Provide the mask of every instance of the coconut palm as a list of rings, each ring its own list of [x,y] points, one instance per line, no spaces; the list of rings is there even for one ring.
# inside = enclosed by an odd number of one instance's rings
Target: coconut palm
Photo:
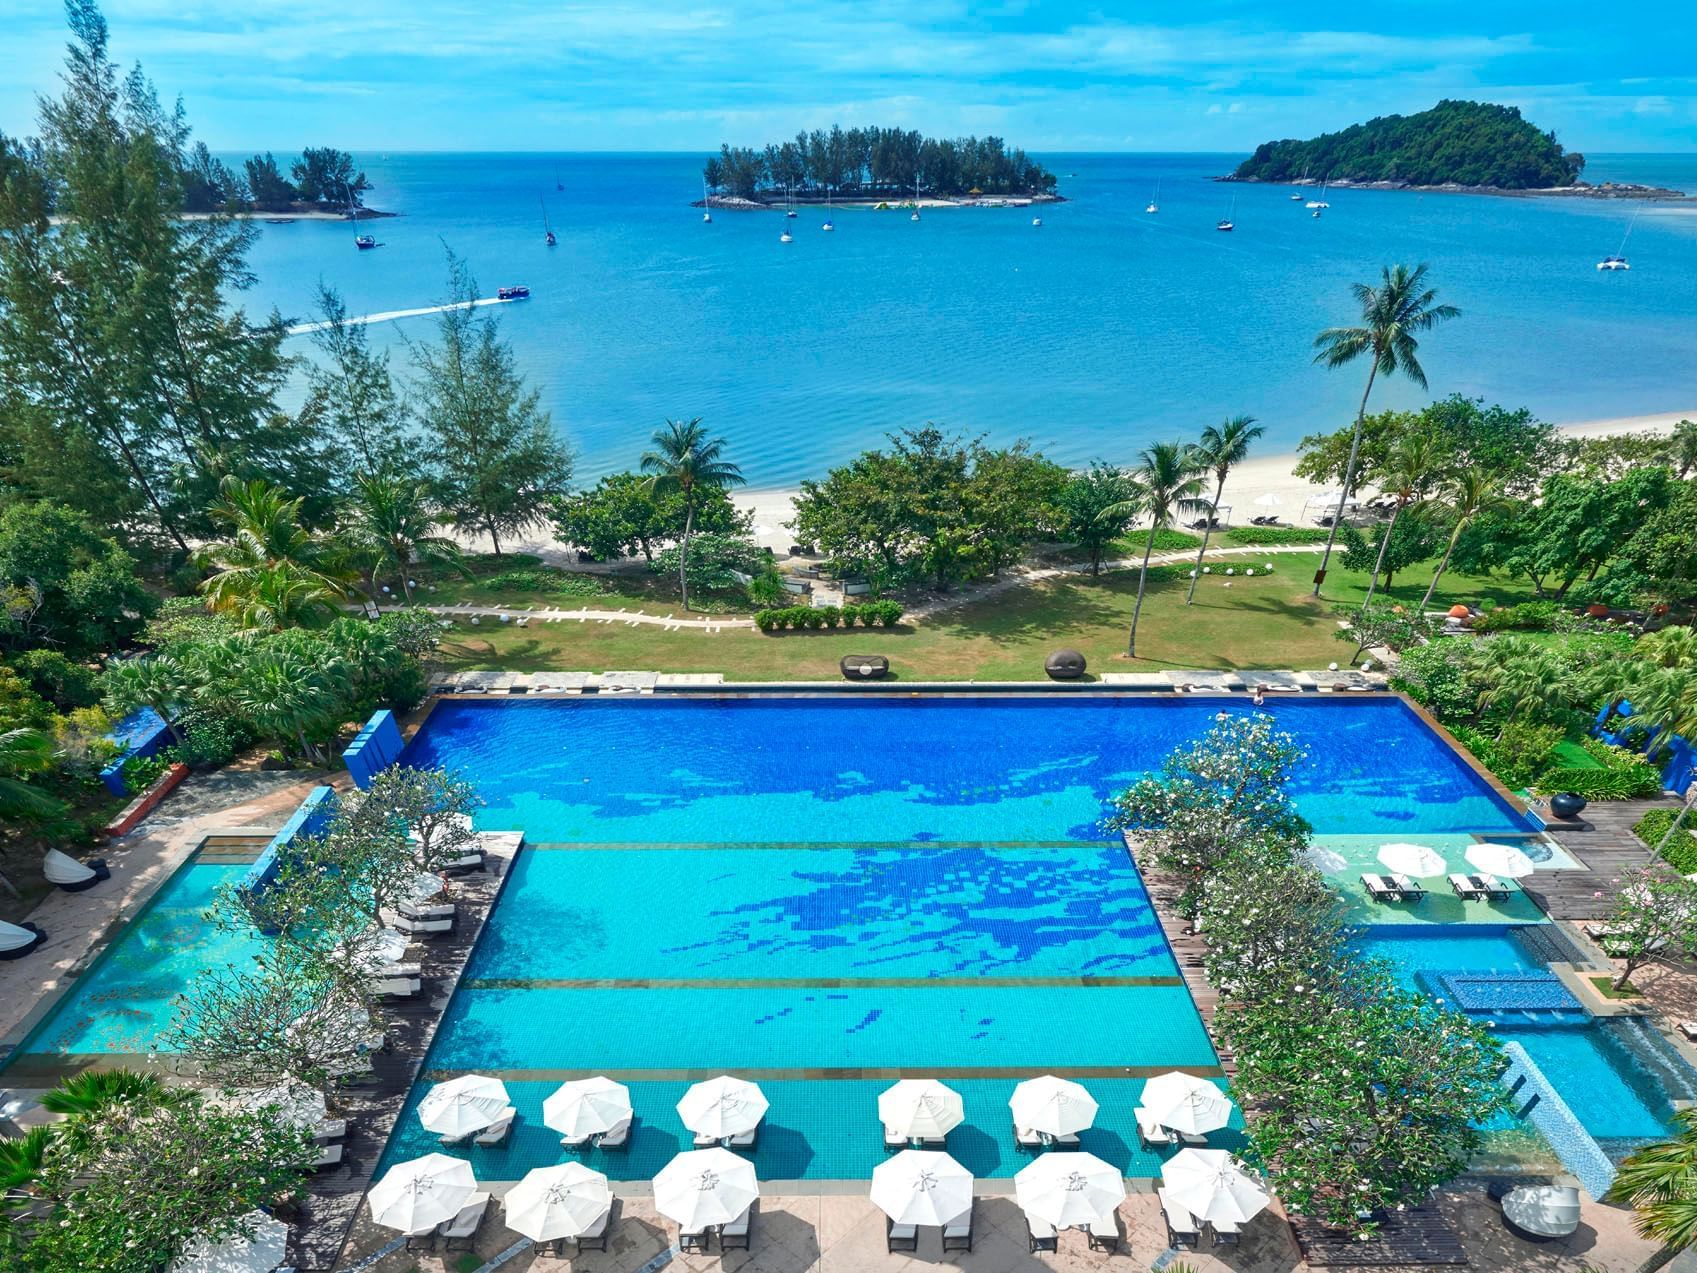
[[[1376,376],[1401,373],[1424,390],[1428,382],[1419,361],[1416,334],[1459,315],[1460,311],[1450,304],[1436,304],[1436,291],[1424,286],[1428,266],[1424,263],[1413,269],[1401,264],[1383,269],[1379,287],[1356,283],[1351,290],[1360,306],[1362,322],[1360,326],[1328,328],[1317,335],[1315,360],[1331,368],[1340,368],[1365,355],[1369,358],[1369,374],[1357,412],[1340,497],[1312,594],[1318,596],[1354,481],[1367,404]]]
[[[229,538],[206,546],[200,553],[201,562],[214,572],[201,586],[214,610],[239,611],[245,597],[260,587],[262,579],[285,567],[292,576],[311,583],[328,596],[340,596],[345,591],[343,574],[330,563],[330,547],[323,538],[305,529],[299,521],[303,499],[290,497],[282,489],[262,479],[243,480],[227,475],[220,483],[221,500],[208,511],[213,521],[230,529]],[[273,575],[270,587],[278,586]]]
[[[641,456],[640,469],[649,476],[649,488],[657,495],[675,491],[684,495],[685,521],[680,545],[679,578],[683,608],[689,610],[687,579],[687,554],[698,499],[703,493],[743,484],[745,480],[738,466],[723,459],[724,440],[711,437],[697,416],[684,423],[670,420],[652,436],[653,448]]]
[[[294,743],[302,756],[316,763],[328,763],[327,750],[319,741],[341,723],[334,719],[335,709],[342,700],[339,685],[342,669],[314,662],[284,649],[268,648],[256,653],[246,664],[233,697],[235,704],[265,736]]]
[[[51,737],[41,730],[22,727],[0,732],[0,816],[27,819],[51,817],[65,809],[64,803],[29,785],[28,775],[44,772],[52,768],[54,749]]]
[[[1683,481],[1697,466],[1697,420],[1683,419],[1676,424],[1670,438],[1670,461],[1676,469],[1678,477]]]
[[[1103,521],[1140,515],[1147,516],[1151,523],[1141,564],[1137,596],[1128,636],[1127,658],[1135,658],[1136,632],[1144,599],[1150,558],[1157,531],[1171,524],[1174,514],[1196,512],[1207,506],[1201,497],[1206,466],[1199,458],[1194,446],[1177,442],[1155,443],[1143,451],[1131,477],[1139,492],[1135,498],[1105,508],[1098,516]]]
[[[346,509],[342,531],[354,549],[372,563],[372,576],[390,572],[399,577],[407,603],[413,601],[413,570],[422,564],[468,575],[458,543],[438,532],[443,520],[430,508],[427,483],[393,475],[382,474],[373,476],[356,475]]]
[[[1642,638],[1634,648],[1634,657],[1648,659],[1664,667],[1676,667],[1697,668],[1697,628],[1681,625],[1661,629]]]
[[[1381,489],[1395,498],[1391,517],[1383,532],[1377,558],[1362,609],[1365,614],[1374,594],[1397,522],[1402,512],[1408,505],[1422,501],[1433,480],[1437,461],[1437,444],[1433,435],[1428,433],[1416,433],[1402,438],[1389,457],[1380,483]]]
[[[1458,473],[1448,485],[1448,497],[1456,520],[1446,547],[1427,590],[1421,601],[1418,613],[1424,613],[1449,562],[1462,533],[1477,516],[1502,503],[1503,499],[1499,478],[1475,465]]]
[[[141,707],[151,708],[164,722],[174,742],[180,744],[182,739],[173,719],[177,712],[190,701],[192,694],[191,682],[182,664],[172,655],[160,653],[149,656],[114,661],[108,664],[103,676],[103,690],[108,705],[117,717]]]
[[[244,629],[278,631],[288,628],[321,626],[336,615],[342,592],[325,585],[319,576],[302,572],[292,565],[278,564],[262,568],[249,574],[240,590],[228,594],[223,607]]]
[[[1240,415],[1226,419],[1221,425],[1205,427],[1195,451],[1198,460],[1204,467],[1213,469],[1216,480],[1215,491],[1186,599],[1187,606],[1192,603],[1226,479],[1231,469],[1246,458],[1251,443],[1264,433],[1264,427],[1256,424],[1251,416]]]
[[[1642,1236],[1659,1241],[1678,1251],[1697,1241],[1697,1109],[1682,1109],[1673,1114],[1679,1129],[1672,1139],[1645,1146],[1622,1160],[1606,1197],[1609,1202],[1628,1203],[1636,1210],[1636,1227]]]

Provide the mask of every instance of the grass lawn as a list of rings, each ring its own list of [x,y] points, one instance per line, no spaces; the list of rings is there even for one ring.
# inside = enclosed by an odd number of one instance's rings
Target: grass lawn
[[[1308,595],[1320,554],[1275,554],[1273,576],[1205,577],[1192,607],[1183,604],[1187,582],[1182,569],[1153,573],[1138,632],[1139,659],[1116,658],[1124,650],[1138,572],[1047,580],[944,611],[912,626],[768,635],[752,630],[667,632],[652,626],[569,622],[520,628],[456,623],[441,652],[451,669],[723,672],[728,680],[834,679],[844,653],[886,653],[897,680],[1040,679],[1046,653],[1064,645],[1083,651],[1093,671],[1161,671],[1170,668],[1323,668],[1353,652],[1335,637],[1338,606],[1361,601],[1366,585],[1365,573],[1333,568],[1322,601]],[[1446,580],[1440,598],[1503,604],[1525,599],[1530,585],[1499,578]],[[1430,573],[1411,571],[1389,594],[1416,604]],[[627,600],[548,599],[545,604],[635,606]],[[544,604],[543,598],[503,598],[505,605]]]

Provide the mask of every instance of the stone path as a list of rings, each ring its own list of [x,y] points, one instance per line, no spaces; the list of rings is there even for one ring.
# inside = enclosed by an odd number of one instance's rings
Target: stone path
[[[536,607],[502,607],[465,604],[455,605],[433,605],[424,606],[428,611],[448,617],[480,618],[491,617],[499,622],[510,621],[522,626],[536,620],[550,623],[575,621],[605,624],[619,623],[632,627],[647,625],[663,627],[666,631],[697,630],[713,635],[726,628],[753,628],[752,619],[717,616],[686,618],[670,615],[660,616],[625,610],[613,611],[587,608],[559,609]],[[378,607],[384,612],[397,612],[406,608],[401,606]]]

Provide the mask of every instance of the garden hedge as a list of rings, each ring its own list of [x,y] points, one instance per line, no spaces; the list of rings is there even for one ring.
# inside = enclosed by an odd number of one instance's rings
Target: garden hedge
[[[880,600],[864,603],[852,603],[841,606],[798,606],[759,610],[753,619],[761,632],[770,633],[789,630],[802,631],[828,630],[853,627],[857,622],[864,627],[894,627],[904,612],[901,603],[888,600]]]

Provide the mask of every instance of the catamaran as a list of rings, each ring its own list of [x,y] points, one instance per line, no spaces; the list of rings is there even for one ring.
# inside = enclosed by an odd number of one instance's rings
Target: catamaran
[[[1154,194],[1144,211],[1149,214],[1157,214],[1159,210],[1158,200],[1160,183],[1157,181]]]
[[[1232,198],[1227,217],[1216,223],[1216,230],[1223,232],[1232,232],[1235,228],[1234,218],[1235,214],[1235,193]]]
[[[708,197],[707,186],[704,178],[703,181],[703,223],[711,223],[712,219]]]
[[[1596,268],[1600,271],[1626,271],[1630,269],[1628,261],[1623,253],[1640,209],[1635,209],[1624,234],[1619,248],[1615,254],[1608,255],[1598,262]]]
[[[831,188],[827,184],[827,216],[821,227],[823,231],[829,232],[834,231],[834,225],[831,213]]]
[[[541,200],[539,196],[539,202],[541,203],[544,220],[545,230],[545,244],[550,247],[555,246],[557,242],[557,238],[551,227],[546,210],[545,200]]]

